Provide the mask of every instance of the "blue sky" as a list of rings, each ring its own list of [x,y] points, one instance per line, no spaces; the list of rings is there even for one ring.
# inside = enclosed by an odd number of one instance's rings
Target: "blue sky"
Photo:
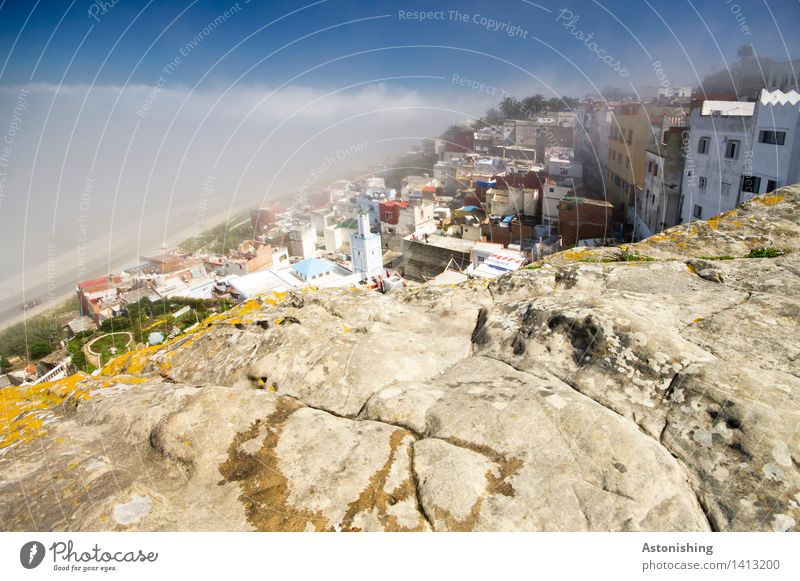
[[[330,87],[389,76],[418,75],[448,76],[452,72],[467,73],[481,81],[514,91],[526,89],[581,94],[594,90],[584,74],[597,85],[655,84],[657,80],[648,65],[660,59],[673,82],[697,84],[697,76],[734,61],[737,47],[751,41],[759,54],[782,60],[800,55],[800,38],[791,32],[800,21],[800,3],[795,1],[649,0],[555,2],[515,0],[501,2],[453,1],[405,2],[328,0],[323,2],[240,0],[239,9],[198,44],[169,78],[169,84],[193,86],[207,73],[204,86],[238,84],[269,85],[284,81],[331,58],[346,57],[302,76],[297,84]],[[0,85],[22,84],[31,81],[58,83],[75,84],[123,84],[130,75],[132,83],[153,84],[161,71],[202,29],[236,3],[229,0],[184,2],[118,0],[99,10],[100,1],[0,0],[0,57],[9,57]],[[595,37],[599,47],[622,62],[632,75],[621,80],[556,20],[564,7],[579,17],[574,27]],[[476,15],[515,25],[527,32],[527,38],[511,37],[473,22]],[[421,22],[399,19],[399,11],[443,11],[446,19]],[[451,83],[409,82],[421,90],[453,90]],[[468,23],[451,19],[450,10],[469,16]],[[392,48],[412,45],[433,45],[452,48]],[[546,83],[540,83],[514,66],[543,77]],[[259,64],[272,51],[278,52]]]

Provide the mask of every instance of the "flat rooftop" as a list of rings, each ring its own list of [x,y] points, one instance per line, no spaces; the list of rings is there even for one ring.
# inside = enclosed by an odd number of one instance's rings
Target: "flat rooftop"
[[[446,237],[434,234],[430,234],[428,237],[427,245],[443,248],[450,250],[467,254],[475,246],[476,242],[474,241],[450,237]],[[410,235],[404,239],[421,244],[426,244],[425,240],[421,237],[417,237],[417,240],[414,241]]]
[[[753,116],[756,103],[750,102],[726,101],[718,101],[708,100],[703,102],[701,115],[706,116],[716,114],[723,116]]]

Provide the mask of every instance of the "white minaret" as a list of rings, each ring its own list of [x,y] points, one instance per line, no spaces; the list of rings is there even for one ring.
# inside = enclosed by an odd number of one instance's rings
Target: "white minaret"
[[[378,274],[382,271],[382,251],[380,235],[372,233],[369,226],[369,217],[365,211],[361,210],[358,215],[358,232],[351,234],[351,251],[353,271],[357,273],[361,273],[365,279]]]

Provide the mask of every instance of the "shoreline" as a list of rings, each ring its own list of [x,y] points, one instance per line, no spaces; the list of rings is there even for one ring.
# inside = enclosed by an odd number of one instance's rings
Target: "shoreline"
[[[57,285],[57,290],[53,290],[51,296],[43,297],[43,303],[23,312],[19,304],[11,306],[0,312],[0,332],[20,323],[39,317],[46,316],[48,312],[58,310],[75,295],[75,289],[77,281],[66,280]],[[213,215],[200,226],[195,221],[189,224],[168,238],[162,239],[162,246],[169,249],[178,247],[184,242],[228,222],[232,217],[254,206],[249,203]],[[117,273],[134,264],[130,256],[125,258],[119,256],[114,260],[110,262],[106,257],[95,261],[96,266],[87,270],[83,278],[87,280],[110,274]],[[159,248],[151,248],[144,252],[148,253],[157,252]],[[31,293],[31,298],[37,298],[41,293]],[[119,253],[126,254],[126,250]]]

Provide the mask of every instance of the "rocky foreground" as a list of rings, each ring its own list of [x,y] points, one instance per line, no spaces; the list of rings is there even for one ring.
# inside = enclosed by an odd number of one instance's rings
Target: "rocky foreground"
[[[48,385],[0,389],[0,527],[7,530],[424,530],[449,531],[494,530],[602,531],[609,530],[798,530],[800,514],[800,186],[763,196],[714,220],[678,227],[623,250],[568,251],[488,285],[473,282],[445,289],[420,286],[387,296],[355,290],[314,291],[266,297],[207,320],[200,328],[163,346],[121,356],[93,378],[77,376]],[[773,258],[743,258],[757,247],[789,252]]]

